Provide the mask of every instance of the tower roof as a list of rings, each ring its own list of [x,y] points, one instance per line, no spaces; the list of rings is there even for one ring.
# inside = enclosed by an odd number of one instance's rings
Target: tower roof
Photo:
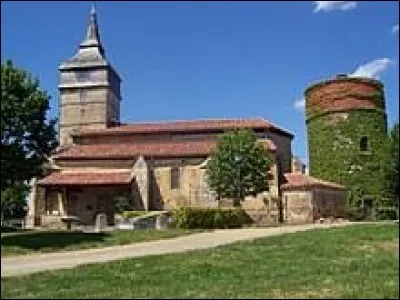
[[[102,46],[100,41],[100,37],[97,22],[97,15],[95,5],[93,4],[91,8],[88,26],[86,36],[85,38],[80,45],[80,48],[98,48],[99,52],[103,55],[104,55],[104,50]]]
[[[59,69],[61,70],[65,69],[86,67],[103,66],[111,66],[108,62],[105,57],[105,52],[101,42],[97,20],[97,13],[94,5],[92,5],[89,17],[89,20],[86,33],[84,40],[80,44],[78,50],[74,56],[70,59],[60,65]]]

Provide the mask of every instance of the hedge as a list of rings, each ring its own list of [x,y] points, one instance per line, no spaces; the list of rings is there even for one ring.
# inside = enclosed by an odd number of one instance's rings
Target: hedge
[[[371,220],[372,215],[373,216],[372,220],[394,220],[398,219],[398,208],[394,207],[380,207],[372,208],[372,210],[371,215],[366,214],[367,212],[362,208],[364,207],[349,207],[347,211],[347,216],[350,221],[354,221]]]
[[[187,229],[205,229],[228,228],[239,228],[245,225],[253,223],[253,221],[247,213],[241,208],[224,209],[208,208],[196,208],[183,207],[173,210],[173,225],[178,228]]]

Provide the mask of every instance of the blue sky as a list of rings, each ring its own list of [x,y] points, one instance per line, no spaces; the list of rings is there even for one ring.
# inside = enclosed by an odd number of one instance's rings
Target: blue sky
[[[109,1],[97,3],[97,7],[101,37],[108,58],[119,73],[123,81],[122,86],[121,121],[126,122],[205,118],[263,117],[294,133],[293,153],[306,161],[307,151],[305,119],[301,100],[306,87],[316,81],[329,78],[339,73],[346,73],[377,77],[385,84],[389,126],[398,119],[399,103],[399,89],[398,2],[353,2],[349,1],[259,2],[131,2]],[[42,87],[52,95],[50,116],[57,116],[58,112],[58,64],[73,55],[85,34],[91,2],[47,2],[1,1],[1,59],[11,58],[17,66],[27,69],[38,77]]]

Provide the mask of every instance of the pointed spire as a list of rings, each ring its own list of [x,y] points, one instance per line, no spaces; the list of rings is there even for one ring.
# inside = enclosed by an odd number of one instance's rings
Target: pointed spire
[[[90,15],[89,20],[86,36],[84,40],[80,45],[80,48],[98,48],[98,49],[102,55],[104,54],[104,50],[102,46],[100,41],[100,37],[97,22],[97,15],[96,10],[94,2],[91,7]]]

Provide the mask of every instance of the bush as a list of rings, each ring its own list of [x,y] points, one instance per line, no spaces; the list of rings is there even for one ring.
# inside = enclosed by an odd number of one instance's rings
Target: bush
[[[114,198],[114,201],[116,212],[121,214],[122,213],[125,211],[129,211],[133,209],[134,208],[132,195],[131,196],[127,194],[123,194]]]
[[[25,199],[28,193],[28,187],[22,184],[19,184],[1,191],[1,221],[3,222],[12,219],[21,219],[25,217],[27,212],[27,204]]]
[[[398,210],[396,207],[379,207],[381,208],[376,208],[375,214],[375,218],[378,220],[397,220]]]
[[[175,227],[185,229],[204,229],[227,228],[239,228],[246,224],[250,224],[253,222],[252,220],[243,209],[239,208],[229,209],[198,208],[181,207],[173,211],[173,220]]]
[[[375,209],[374,207],[373,218],[375,220],[396,220],[398,215],[398,209],[395,207],[376,207]],[[350,207],[347,211],[347,216],[350,221],[352,221],[371,220],[370,216],[366,215],[366,213],[362,207]]]
[[[349,221],[358,221],[365,220],[365,214],[363,208],[357,207],[349,207],[347,211],[347,217]]]

